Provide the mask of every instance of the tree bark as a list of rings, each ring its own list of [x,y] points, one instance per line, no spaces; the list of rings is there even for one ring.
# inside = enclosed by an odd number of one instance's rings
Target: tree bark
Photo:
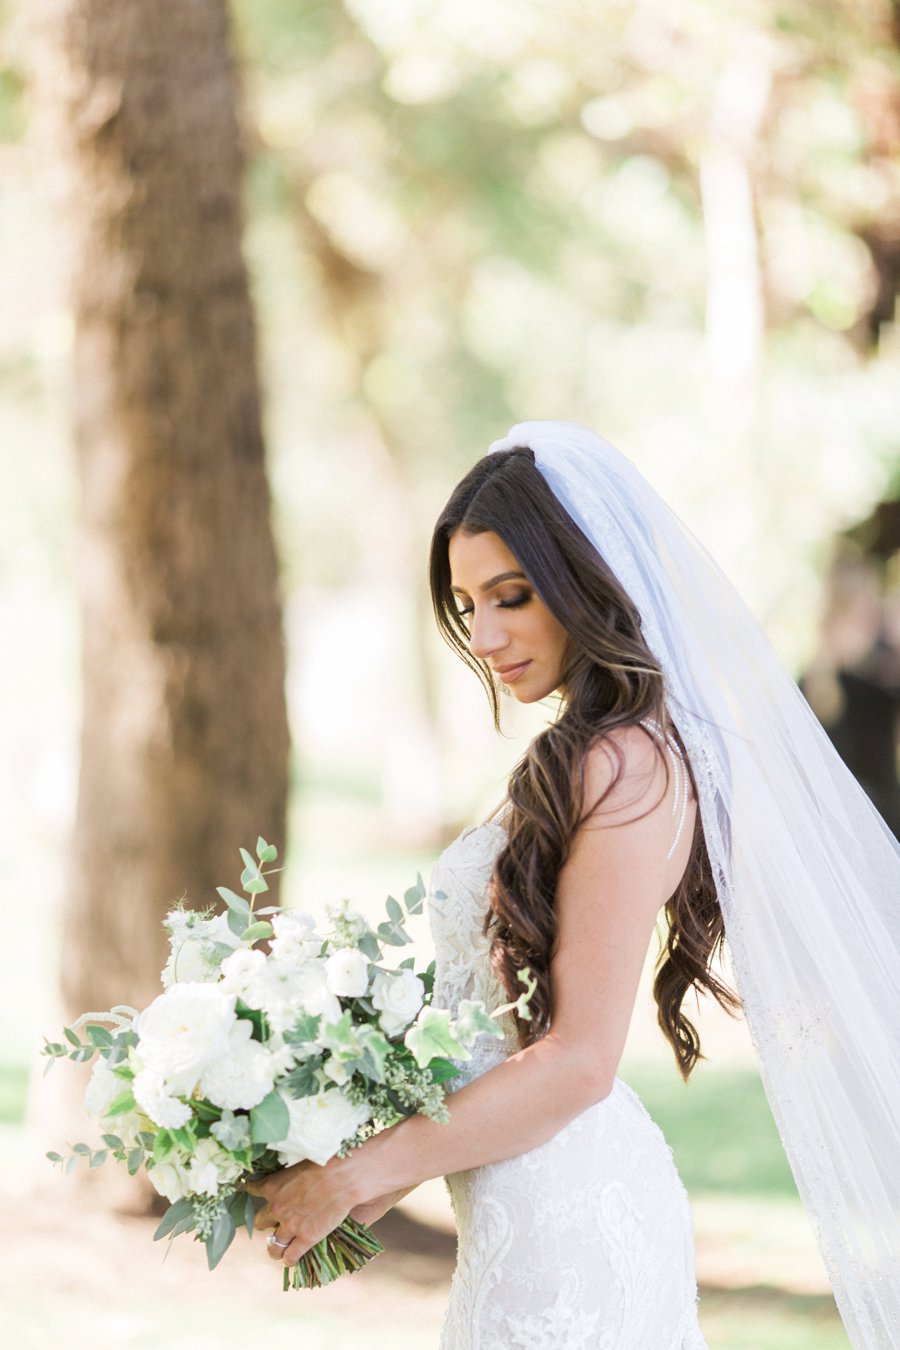
[[[66,1015],[123,1002],[141,1006],[155,996],[166,950],[161,918],[181,896],[198,909],[216,900],[214,885],[237,881],[239,844],[252,848],[258,833],[284,847],[288,742],[280,600],[261,427],[254,319],[242,251],[242,157],[237,110],[238,90],[223,0],[39,0],[37,93],[52,115],[48,148],[60,172],[70,241],[74,343],[73,404],[81,506],[76,560],[83,621],[83,719],[79,792],[63,935],[62,990]]]

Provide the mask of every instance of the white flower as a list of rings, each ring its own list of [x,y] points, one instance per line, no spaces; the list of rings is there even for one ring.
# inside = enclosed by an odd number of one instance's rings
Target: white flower
[[[351,1074],[346,1064],[335,1056],[330,1056],[323,1068],[323,1073],[334,1083],[341,1086],[347,1083]]]
[[[339,1021],[341,1014],[341,1008],[337,998],[328,988],[324,961],[318,958],[304,961],[300,966],[288,966],[270,959],[267,963],[263,1007],[273,1031],[283,1033],[291,1028],[301,1014],[321,1015],[324,1023]]]
[[[198,1143],[191,1161],[187,1169],[187,1179],[190,1192],[194,1194],[204,1194],[214,1198],[221,1186],[236,1179],[241,1173],[242,1169],[213,1138],[204,1138]]]
[[[172,1203],[185,1196],[191,1191],[187,1169],[177,1162],[170,1160],[164,1163],[148,1166],[147,1171],[148,1178],[158,1193],[164,1196]]]
[[[221,1055],[227,1043],[230,1029],[235,1019],[235,995],[226,992],[217,985],[196,983],[176,983],[156,999],[136,1018],[135,1027],[139,1037],[138,1055],[145,1069],[154,1069],[164,1080],[169,1090],[176,1095],[190,1095],[205,1067]]]
[[[277,1069],[277,1061],[260,1042],[251,1039],[253,1028],[250,1020],[242,1019],[232,1024],[227,1044],[222,1054],[206,1067],[200,1079],[200,1092],[215,1105],[230,1110],[249,1110],[256,1106],[272,1091]]]
[[[280,963],[291,964],[304,961],[317,956],[322,946],[322,939],[316,931],[313,918],[305,912],[291,910],[272,916],[272,924],[275,935],[270,944],[271,955]]]
[[[109,1068],[105,1059],[101,1057],[94,1063],[85,1093],[85,1108],[89,1114],[101,1120],[105,1118],[113,1101],[126,1090],[126,1083]]]
[[[216,980],[218,976],[218,958],[211,943],[202,939],[189,938],[184,941],[174,945],[160,978],[165,989],[177,982],[206,982]]]
[[[222,977],[220,986],[225,992],[234,994],[250,1008],[259,1009],[262,1005],[264,1000],[266,957],[261,950],[242,948],[237,950],[224,960],[221,969]]]
[[[138,1107],[159,1128],[176,1129],[184,1126],[191,1117],[191,1108],[167,1088],[161,1073],[153,1068],[146,1068],[136,1075],[133,1084],[133,1093]]]
[[[358,911],[354,910],[347,898],[335,903],[326,905],[326,913],[338,934],[341,941],[347,945],[355,944],[366,932],[370,931],[370,926],[364,917]]]
[[[354,1105],[338,1088],[332,1088],[311,1096],[295,1099],[285,1092],[280,1093],[290,1114],[290,1129],[285,1139],[271,1145],[283,1166],[289,1166],[306,1158],[323,1166],[371,1115],[370,1109],[366,1104]]]
[[[326,976],[328,987],[333,994],[340,997],[353,997],[365,994],[368,986],[369,972],[369,962],[365,955],[357,949],[348,947],[337,950],[328,957],[325,963]]]
[[[424,1001],[424,986],[422,980],[411,970],[405,969],[394,973],[376,971],[373,982],[372,1003],[381,1014],[379,1019],[382,1030],[389,1037],[395,1036],[405,1029],[415,1018]]]

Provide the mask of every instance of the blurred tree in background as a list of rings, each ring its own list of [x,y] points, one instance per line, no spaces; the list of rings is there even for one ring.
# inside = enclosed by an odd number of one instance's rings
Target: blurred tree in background
[[[68,1014],[128,999],[140,1007],[156,994],[165,944],[161,918],[179,896],[203,906],[239,843],[252,846],[259,830],[283,840],[286,798],[287,738],[281,617],[260,420],[254,322],[242,252],[241,155],[225,5],[219,0],[136,0],[112,6],[96,0],[41,0],[34,48],[45,152],[59,175],[70,247],[74,372],[71,389],[80,494],[77,564],[83,638],[83,713],[78,800],[65,915],[63,989]]]

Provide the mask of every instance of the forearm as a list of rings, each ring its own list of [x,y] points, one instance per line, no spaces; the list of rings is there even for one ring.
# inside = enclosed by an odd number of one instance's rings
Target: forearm
[[[565,1052],[549,1036],[519,1052],[447,1098],[450,1121],[442,1124],[421,1116],[410,1117],[365,1143],[357,1160],[359,1184],[368,1194],[360,1198],[415,1186],[428,1179],[509,1158],[543,1144],[590,1105],[602,1098],[610,1088],[593,1065],[587,1069],[584,1057]]]

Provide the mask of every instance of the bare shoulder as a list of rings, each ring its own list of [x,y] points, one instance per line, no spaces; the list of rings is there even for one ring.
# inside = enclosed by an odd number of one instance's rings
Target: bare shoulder
[[[665,795],[666,781],[665,755],[656,739],[641,726],[633,724],[613,729],[597,739],[585,754],[583,766],[584,807],[586,811],[602,801],[601,809],[604,814],[622,811],[635,806],[644,811],[657,798]]]

